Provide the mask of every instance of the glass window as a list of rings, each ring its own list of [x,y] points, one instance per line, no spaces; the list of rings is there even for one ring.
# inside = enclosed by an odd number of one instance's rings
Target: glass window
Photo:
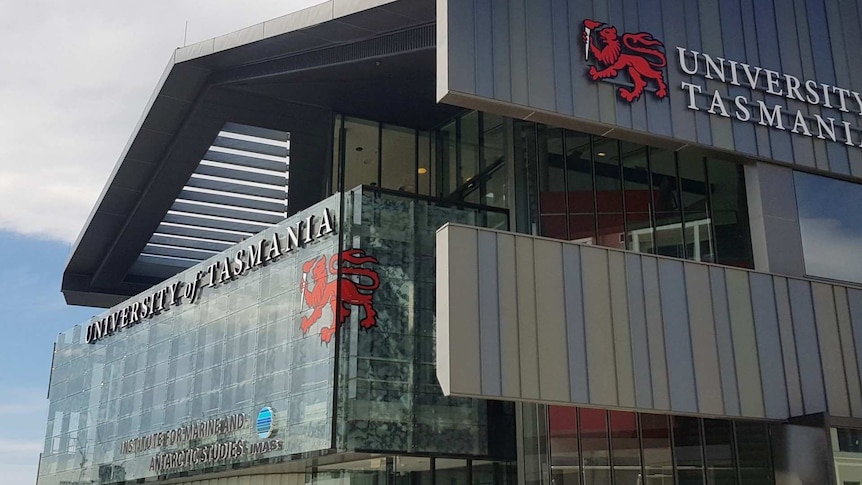
[[[621,249],[625,249],[625,226],[623,212],[623,197],[620,160],[617,140],[596,138],[593,147],[593,155],[595,176],[596,202],[598,217],[598,244],[603,246]]]
[[[705,457],[708,483],[718,485],[735,485],[737,482],[734,456],[732,423],[726,420],[704,419]]]
[[[345,190],[349,190],[359,185],[368,185],[377,186],[379,173],[379,127],[377,123],[362,120],[346,118],[344,124],[345,147],[344,160],[345,169],[344,184]]]
[[[420,132],[418,136],[418,163],[417,174],[418,183],[417,192],[421,195],[434,195],[433,185],[435,173],[435,164],[432,162],[433,158],[430,134],[426,132]]]
[[[640,485],[641,471],[640,436],[637,421],[637,414],[630,412],[610,411],[610,421],[612,452],[613,476],[615,485]]]
[[[769,485],[773,483],[773,475],[771,461],[771,451],[767,425],[759,422],[735,422],[737,445],[737,454],[739,461],[739,467],[740,485]]]
[[[700,426],[698,418],[686,417],[673,417],[673,452],[676,465],[677,485],[703,485],[703,463]]]
[[[579,409],[579,415],[583,457],[584,485],[611,485],[610,451],[608,437],[607,414],[605,410],[589,409]]]
[[[567,220],[567,215],[563,137],[563,130],[538,126],[538,165],[540,190],[539,195],[539,202],[541,235],[559,239],[567,239],[568,235]]]
[[[857,210],[862,202],[862,185],[796,171],[794,176],[806,271],[809,275],[840,280],[862,283],[862,260],[859,256],[859,249],[862,245],[862,211]]]
[[[627,249],[640,252],[650,253],[654,252],[653,233],[651,218],[652,218],[652,195],[647,153],[648,149],[646,146],[622,142],[623,155],[624,199],[625,200],[627,237]]]
[[[670,432],[668,422],[668,417],[663,415],[641,414],[640,418],[643,443],[643,455],[645,478],[645,485],[673,485],[673,463],[671,451]]]
[[[554,485],[580,485],[580,476],[577,423],[576,414],[577,409],[573,407],[548,406],[549,418],[549,428],[552,454],[551,459],[553,479]]]
[[[749,268],[753,268],[753,262],[748,221],[748,212],[743,171],[743,166],[734,163],[716,159],[707,159],[707,171],[712,209],[711,219],[715,236],[716,254],[716,262],[720,264]]]
[[[458,186],[456,162],[458,158],[457,151],[457,120],[449,123],[442,128],[437,133],[437,149],[439,172],[437,175],[438,181],[439,196],[446,198],[455,191]]]
[[[680,195],[676,170],[675,154],[670,151],[651,148],[650,152],[653,204],[655,214],[655,250],[657,254],[679,258],[685,258],[685,247],[682,228]]]
[[[706,179],[706,171],[703,158],[699,157],[680,155],[678,160],[680,187],[680,198],[683,211],[684,229],[684,237],[686,244],[686,257],[695,261],[714,262],[714,250],[708,193]]]
[[[467,485],[468,481],[468,476],[467,461],[458,459],[436,459],[435,463],[436,485]]]
[[[498,116],[482,113],[483,145],[482,163],[483,169],[483,180],[484,186],[483,191],[484,205],[506,208],[508,207],[508,180],[505,159],[506,137],[504,119]]]
[[[415,193],[417,172],[416,161],[416,136],[414,130],[387,125],[383,125],[382,129],[381,156],[381,187],[401,191]]]
[[[844,452],[862,453],[862,430],[850,429],[837,429],[837,434],[839,449],[839,451]]]
[[[568,239],[577,242],[592,244],[596,244],[596,226],[595,203],[593,184],[593,166],[591,160],[590,136],[582,133],[567,131],[565,140],[566,156],[566,179],[567,203],[569,214],[569,232]]]

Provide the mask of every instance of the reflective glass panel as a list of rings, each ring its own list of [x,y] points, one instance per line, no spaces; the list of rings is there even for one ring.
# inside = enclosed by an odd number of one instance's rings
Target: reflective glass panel
[[[643,444],[643,456],[646,485],[673,485],[673,463],[671,451],[670,432],[668,424],[668,417],[663,415],[641,414],[640,419]]]
[[[483,141],[483,180],[484,186],[482,195],[484,199],[483,204],[503,208],[508,207],[508,180],[505,159],[505,146],[506,140],[504,118],[495,115],[483,114],[482,118],[484,134]]]
[[[377,123],[357,119],[345,118],[345,151],[344,155],[345,173],[344,182],[346,191],[358,185],[378,186],[379,154],[379,127]]]
[[[580,484],[580,477],[576,407],[548,406],[549,428],[551,446],[551,462],[555,485],[563,484],[574,485]]]
[[[704,427],[704,433],[705,447],[704,451],[707,470],[707,483],[717,485],[736,485],[736,474],[733,445],[732,423],[726,420],[706,419],[703,421]]]
[[[584,479],[584,485],[611,485],[610,451],[608,437],[607,415],[606,411],[593,409],[579,409],[579,415],[583,457]]]
[[[439,458],[435,460],[436,485],[467,485],[468,481],[467,460],[451,459],[441,459]]]
[[[624,195],[625,199],[627,239],[627,249],[648,253],[654,252],[654,247],[652,223],[652,195],[646,146],[624,142],[622,144],[623,156]]]
[[[657,149],[651,149],[650,160],[653,189],[652,192],[655,215],[655,252],[661,255],[681,258],[685,258],[685,250],[682,227],[680,194],[676,170],[675,153],[670,151]]]
[[[630,412],[610,411],[610,421],[614,485],[641,485],[641,467],[640,436],[637,421],[637,414]]]
[[[566,180],[567,200],[569,215],[569,234],[568,239],[577,242],[592,244],[596,244],[596,226],[595,203],[593,184],[593,167],[591,159],[590,136],[582,133],[567,131],[565,140],[566,152]]]
[[[382,130],[381,157],[381,187],[401,191],[415,193],[417,169],[416,164],[416,138],[414,130],[387,125],[383,125]]]
[[[739,459],[739,467],[740,485],[771,485],[773,481],[773,476],[771,460],[771,452],[767,425],[759,422],[736,422],[737,455]]]
[[[859,256],[859,249],[862,245],[862,213],[859,209],[862,204],[862,185],[820,176],[795,171],[794,177],[806,272],[810,275],[840,280],[862,283],[862,260]]]
[[[703,485],[703,463],[700,426],[698,418],[684,417],[672,417],[673,429],[674,459],[676,466],[677,485]]]
[[[679,175],[683,213],[686,248],[686,258],[698,261],[714,262],[714,244],[712,236],[712,225],[710,215],[709,199],[704,160],[700,157],[679,155]]]
[[[623,213],[623,198],[620,160],[617,140],[596,138],[593,145],[593,155],[595,176],[596,200],[598,223],[598,244],[603,246],[621,249],[625,249],[625,225]]]
[[[563,150],[563,130],[561,129],[538,126],[538,164],[540,191],[539,206],[541,221],[541,235],[559,239],[566,239],[568,235],[567,222],[567,212],[565,182],[565,160]]]

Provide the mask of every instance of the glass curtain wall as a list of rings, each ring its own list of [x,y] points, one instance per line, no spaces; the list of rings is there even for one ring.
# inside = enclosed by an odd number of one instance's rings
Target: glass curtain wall
[[[519,171],[519,193],[531,193],[518,215],[529,220],[530,225],[519,221],[519,230],[528,231],[544,236],[615,248],[749,268],[753,267],[742,166],[728,161],[706,158],[517,120],[514,124],[515,165]]]
[[[505,118],[479,112],[468,112],[459,116],[432,132],[417,130],[339,115],[335,121],[333,173],[332,189],[349,190],[359,185],[364,185],[429,197],[450,202],[504,208],[508,207],[508,180],[505,161],[507,143]]]
[[[761,422],[708,419],[557,406],[549,406],[549,425],[551,466],[554,485],[769,485],[774,483],[768,425]]]

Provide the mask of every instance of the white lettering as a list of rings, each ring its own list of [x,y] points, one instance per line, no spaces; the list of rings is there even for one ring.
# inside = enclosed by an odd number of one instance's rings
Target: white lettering
[[[682,81],[682,89],[687,89],[689,94],[689,101],[688,108],[692,110],[698,111],[700,109],[696,106],[695,99],[695,91],[699,93],[703,92],[700,86]]]

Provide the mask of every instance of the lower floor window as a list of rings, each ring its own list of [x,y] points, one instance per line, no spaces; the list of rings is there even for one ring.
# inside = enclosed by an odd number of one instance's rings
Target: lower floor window
[[[772,457],[767,424],[762,422],[725,420],[555,406],[550,406],[549,413],[552,476],[554,485],[764,485],[774,483]]]

